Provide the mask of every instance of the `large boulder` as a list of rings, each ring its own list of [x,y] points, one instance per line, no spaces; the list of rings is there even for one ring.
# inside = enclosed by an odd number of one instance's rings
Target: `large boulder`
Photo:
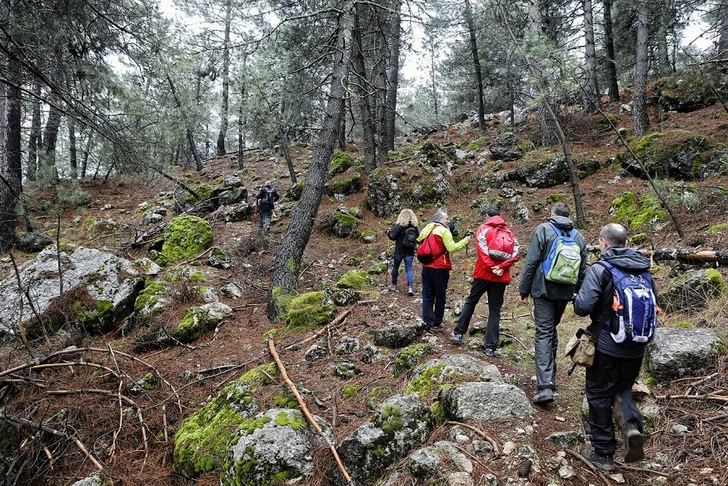
[[[683,112],[691,112],[714,104],[719,101],[714,88],[723,99],[728,93],[728,80],[722,70],[715,70],[705,73],[696,71],[679,73],[659,79],[654,86],[654,93],[665,110]]]
[[[166,232],[165,233],[162,248],[157,259],[157,263],[164,264],[171,263],[196,257],[212,245],[213,239],[213,233],[211,227],[204,219],[187,214],[183,214],[174,218],[170,221]]]
[[[338,237],[344,238],[356,235],[360,222],[360,220],[350,210],[345,207],[339,207],[329,216],[327,224],[329,231]]]
[[[496,366],[477,359],[469,355],[463,354],[447,355],[438,358],[432,359],[416,367],[413,372],[410,382],[405,389],[405,393],[413,393],[425,397],[437,392],[441,387],[467,381],[470,382],[477,381],[503,383],[502,375]]]
[[[494,160],[503,160],[510,161],[519,159],[524,156],[524,149],[530,146],[526,143],[519,142],[518,138],[511,132],[504,132],[497,137],[494,143],[489,146],[489,148]]]
[[[370,420],[344,439],[339,448],[340,455],[353,478],[359,483],[369,484],[375,481],[387,467],[396,462],[412,449],[424,443],[430,433],[431,425],[429,409],[414,395],[396,395],[382,402]]]
[[[487,422],[492,420],[529,417],[533,414],[533,410],[524,392],[514,385],[494,382],[470,382],[446,388],[440,391],[439,399],[447,416],[453,419],[461,421],[470,421]]]
[[[309,425],[300,410],[275,408],[259,414],[252,419],[244,423],[239,431],[240,436],[230,450],[226,465],[221,474],[220,483],[224,486],[253,485],[273,485],[282,483],[289,479],[312,476],[314,469],[313,457],[315,448],[325,445],[319,434]],[[325,432],[330,443],[334,441],[329,425],[323,419],[315,418]]]
[[[648,369],[658,380],[668,380],[687,376],[704,374],[706,370],[715,366],[717,357],[724,348],[724,345],[712,330],[703,328],[661,327],[656,330],[654,338],[648,347],[647,358]]]
[[[370,175],[367,193],[367,203],[372,212],[379,217],[383,217],[397,213],[402,208],[398,179],[392,171],[384,170],[374,170]]]
[[[684,130],[671,130],[671,131],[651,133],[635,139],[630,143],[632,150],[641,162],[641,166],[629,152],[620,155],[619,159],[623,168],[628,172],[640,178],[647,178],[647,173],[652,177],[669,177],[681,180],[690,180],[695,178],[699,175],[702,166],[706,164],[703,153],[713,147],[714,143],[711,139],[696,133]]]
[[[360,173],[353,169],[347,171],[330,179],[326,186],[326,190],[329,195],[341,194],[348,195],[358,192],[362,187],[362,177]]]
[[[214,328],[223,321],[223,319],[231,315],[233,311],[230,307],[225,304],[218,302],[212,302],[198,307],[193,307],[188,310],[173,330],[169,331],[169,335],[176,340],[183,343],[189,343],[197,339],[209,330]]]
[[[543,188],[553,187],[569,181],[569,169],[563,154],[543,153],[540,151],[535,151],[528,154],[524,161],[523,165],[510,174],[510,179],[522,182],[528,187]],[[600,166],[598,161],[591,159],[573,160],[578,177],[582,179],[592,174],[598,170]]]
[[[404,325],[391,323],[384,327],[371,330],[373,338],[374,344],[391,348],[399,348],[407,346],[416,340],[421,335],[421,330],[419,324],[414,324]]]
[[[45,248],[53,244],[53,239],[46,235],[39,233],[24,233],[18,236],[16,244],[16,248],[26,253],[34,253],[42,251]]]
[[[73,250],[58,251],[54,245],[43,250],[36,258],[25,263],[18,269],[23,290],[19,291],[17,279],[13,274],[0,283],[0,334],[15,335],[21,322],[32,336],[41,330],[38,315],[46,326],[55,327],[71,320],[96,330],[104,330],[107,323],[131,310],[136,293],[142,288],[146,273],[156,271],[157,265],[131,261],[96,249],[79,247]],[[58,268],[60,262],[63,285],[63,299],[59,283]],[[28,301],[27,295],[32,299],[32,305]]]
[[[722,275],[717,269],[702,269],[698,270],[691,270],[672,280],[660,294],[660,301],[667,312],[678,311],[694,311],[706,307],[711,300],[720,296],[728,288]]]

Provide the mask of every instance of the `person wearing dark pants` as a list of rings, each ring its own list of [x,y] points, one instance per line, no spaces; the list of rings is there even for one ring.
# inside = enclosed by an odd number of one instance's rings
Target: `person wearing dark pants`
[[[443,207],[436,211],[433,220],[421,232],[417,240],[422,246],[432,249],[434,259],[430,262],[422,264],[422,331],[429,332],[434,328],[440,328],[443,321],[449,275],[452,265],[450,254],[461,250],[466,247],[471,237],[467,236],[458,242],[454,241],[452,233],[448,225],[450,221],[447,212]]]
[[[256,205],[258,209],[259,225],[259,230],[262,232],[268,232],[270,229],[272,218],[272,214],[275,203],[281,198],[275,189],[274,189],[272,181],[266,181],[256,197]]]
[[[626,275],[637,275],[650,270],[650,260],[634,249],[626,248],[627,231],[622,225],[610,224],[603,227],[599,235],[600,260],[587,271],[582,287],[574,300],[574,312],[580,316],[590,316],[591,322],[587,330],[596,342],[596,350],[593,365],[586,370],[586,396],[589,407],[590,440],[592,447],[582,451],[582,455],[602,470],[609,471],[614,469],[613,456],[617,446],[615,438],[613,420],[617,423],[622,432],[625,452],[625,462],[632,462],[644,458],[643,419],[633,400],[632,387],[639,375],[646,344],[625,340],[618,343],[615,339],[613,301],[615,293],[614,281],[607,266],[618,268]]]
[[[452,334],[452,340],[456,343],[461,343],[464,335],[467,331],[476,306],[483,295],[487,293],[489,310],[486,335],[484,345],[484,352],[486,356],[493,357],[498,346],[500,327],[500,315],[506,288],[511,279],[510,268],[519,259],[519,247],[517,239],[500,215],[499,207],[493,207],[486,211],[487,219],[478,229],[475,234],[477,243],[476,248],[477,253],[471,289],[462,309],[457,325]]]
[[[395,242],[395,246],[391,274],[391,283],[389,287],[390,292],[396,291],[400,267],[402,262],[404,262],[408,296],[414,296],[414,255],[416,250],[419,233],[417,217],[411,209],[404,208],[400,213],[395,224],[387,233],[388,238]]]
[[[580,287],[586,270],[587,252],[587,242],[581,234],[574,229],[574,224],[569,217],[570,211],[566,203],[555,203],[551,209],[550,217],[534,229],[519,285],[519,293],[522,302],[527,303],[529,296],[534,299],[534,318],[536,327],[535,346],[535,355],[537,386],[537,392],[533,398],[535,404],[545,404],[553,401],[553,393],[556,386],[556,371],[555,358],[558,341],[557,328],[568,302],[572,300],[574,294]],[[552,246],[559,238],[566,236],[570,237],[579,248],[578,255],[573,255],[574,266],[579,267],[574,270],[572,283],[561,283],[547,277],[544,269],[545,263],[553,253]],[[546,269],[550,277],[552,269]]]

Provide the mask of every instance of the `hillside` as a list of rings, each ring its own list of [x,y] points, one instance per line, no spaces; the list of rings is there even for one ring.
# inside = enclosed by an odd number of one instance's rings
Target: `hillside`
[[[162,265],[116,269],[119,286],[131,278],[130,302],[102,308],[82,294],[67,293],[51,302],[43,319],[48,338],[38,324],[28,327],[28,349],[10,332],[0,348],[0,370],[29,365],[0,375],[3,413],[32,420],[76,436],[103,465],[107,485],[219,484],[221,475],[232,484],[278,484],[305,473],[296,484],[335,484],[337,471],[324,442],[311,440],[311,458],[299,468],[293,467],[305,426],[299,414],[276,411],[264,420],[255,414],[273,409],[296,410],[296,403],[271,361],[266,342],[271,339],[312,413],[326,421],[337,444],[355,458],[349,438],[371,418],[375,429],[391,432],[390,443],[347,465],[374,484],[414,484],[413,471],[420,475],[419,484],[671,484],[728,484],[726,410],[728,383],[726,354],[689,364],[675,376],[660,378],[645,368],[638,398],[648,425],[647,460],[600,480],[585,464],[561,449],[580,449],[583,438],[584,371],[567,376],[568,360],[558,353],[558,396],[550,407],[525,410],[535,390],[531,309],[520,301],[513,284],[506,291],[499,355],[487,359],[478,349],[483,332],[471,333],[461,347],[449,341],[455,315],[468,293],[474,250],[455,255],[443,332],[422,336],[411,334],[421,310],[419,265],[416,269],[416,296],[388,291],[388,257],[394,248],[384,234],[394,220],[393,179],[401,208],[410,205],[424,223],[442,202],[462,233],[482,223],[481,210],[498,201],[524,249],[553,202],[574,203],[561,167],[559,147],[537,148],[538,116],[528,111],[526,123],[510,128],[493,115],[484,134],[468,120],[399,137],[390,161],[368,177],[363,175],[361,142],[353,139],[336,159],[347,166],[329,182],[338,186],[325,196],[300,268],[299,293],[327,291],[291,305],[286,322],[268,322],[265,301],[276,246],[287,226],[295,200],[284,159],[270,150],[247,151],[244,170],[236,170],[233,155],[208,160],[201,174],[187,169],[174,175],[201,194],[229,198],[242,188],[232,204],[206,211],[170,180],[150,175],[112,178],[108,183],[89,181],[33,193],[29,217],[69,256],[79,247],[99,249],[131,261],[150,257]],[[665,112],[653,128],[656,134],[629,139],[634,151],[649,165],[687,235],[681,240],[644,179],[635,176],[628,153],[598,115],[568,114],[565,119],[580,174],[587,226],[582,234],[595,245],[601,225],[615,220],[630,226],[633,244],[642,248],[694,248],[728,251],[728,113],[716,105],[687,113]],[[0,465],[20,484],[72,484],[95,471],[91,459],[68,439],[0,425]],[[699,267],[657,260],[653,270],[659,288],[672,297],[661,325],[688,333],[707,329],[725,341],[728,337],[728,290],[724,268],[707,272],[710,284],[681,282],[681,277]],[[454,395],[464,382],[497,382],[503,403],[489,403],[494,418],[453,425]],[[282,197],[269,235],[259,236],[249,206],[263,180],[273,179]],[[178,253],[160,239],[179,210],[191,210],[210,224],[212,244],[201,225],[190,232],[195,242],[180,236]],[[235,457],[230,440],[276,427],[296,432],[271,447],[267,463],[243,444]],[[417,395],[426,408],[412,412],[420,438],[403,436],[411,422],[401,416],[409,402],[382,408],[380,403],[397,394]],[[23,270],[38,255],[17,251],[0,259],[4,290],[16,285],[15,263]],[[584,321],[568,309],[559,329],[562,346]],[[457,445],[454,450],[426,451],[431,457],[414,461],[410,452],[445,440]],[[606,108],[615,124],[629,135],[632,120],[614,103]],[[303,181],[312,147],[296,146],[291,153]],[[483,298],[470,326],[482,330],[488,310]],[[61,259],[50,246],[44,278],[53,280],[53,263]],[[382,331],[395,327],[403,334],[396,347]],[[65,204],[56,227],[58,200]]]

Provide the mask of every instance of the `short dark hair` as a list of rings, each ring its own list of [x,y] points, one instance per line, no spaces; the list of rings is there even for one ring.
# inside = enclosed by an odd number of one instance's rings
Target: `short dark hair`
[[[569,217],[570,213],[569,206],[565,203],[561,202],[557,202],[551,207],[551,211],[553,215],[565,217]]]
[[[621,248],[625,247],[628,239],[628,230],[623,225],[615,223],[611,223],[601,227],[600,236],[606,241],[610,247]]]
[[[485,210],[485,212],[486,216],[490,217],[497,216],[501,214],[499,206],[492,206]]]

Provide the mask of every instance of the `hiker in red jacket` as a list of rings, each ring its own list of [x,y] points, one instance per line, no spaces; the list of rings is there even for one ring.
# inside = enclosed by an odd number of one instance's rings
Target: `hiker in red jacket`
[[[452,334],[452,340],[456,343],[461,343],[466,332],[476,306],[483,294],[487,292],[488,298],[489,313],[486,336],[484,344],[484,352],[486,356],[493,357],[498,346],[500,314],[506,287],[511,281],[510,268],[519,258],[519,245],[515,236],[501,216],[499,207],[493,207],[486,211],[487,219],[476,231],[476,243],[477,254],[470,293],[465,302],[456,327]]]

